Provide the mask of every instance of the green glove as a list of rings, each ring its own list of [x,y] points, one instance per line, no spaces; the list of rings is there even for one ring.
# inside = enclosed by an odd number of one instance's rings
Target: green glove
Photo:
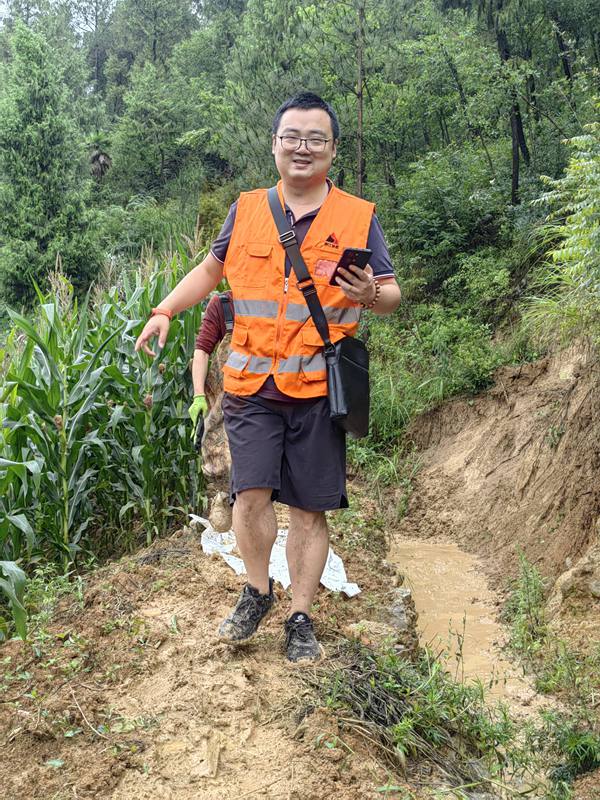
[[[204,394],[197,394],[194,398],[192,403],[188,410],[188,413],[192,421],[192,439],[194,439],[198,423],[198,419],[208,411],[208,405]]]

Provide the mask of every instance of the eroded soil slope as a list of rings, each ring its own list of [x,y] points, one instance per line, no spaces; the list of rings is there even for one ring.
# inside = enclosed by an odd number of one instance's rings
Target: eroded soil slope
[[[411,432],[422,463],[408,506],[408,512],[399,527],[399,536],[435,538],[454,541],[483,557],[484,566],[497,588],[504,589],[518,571],[519,549],[551,582],[569,570],[559,581],[551,605],[554,614],[584,617],[575,633],[583,642],[600,634],[600,560],[598,549],[600,522],[600,367],[581,350],[573,350],[525,366],[499,369],[493,389],[476,398],[456,400],[420,418]]]

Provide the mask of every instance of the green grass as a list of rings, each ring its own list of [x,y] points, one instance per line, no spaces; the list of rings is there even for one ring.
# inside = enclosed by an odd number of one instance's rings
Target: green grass
[[[542,712],[542,727],[529,734],[530,748],[545,747],[555,760],[548,770],[552,796],[558,800],[565,800],[570,797],[572,780],[577,776],[600,766],[600,739],[598,715],[595,710],[600,689],[600,646],[587,653],[576,653],[569,644],[554,633],[548,623],[545,613],[547,585],[537,569],[520,553],[520,573],[512,585],[512,591],[504,610],[504,619],[510,626],[510,647],[534,678],[536,690],[542,693],[559,696],[567,712]]]

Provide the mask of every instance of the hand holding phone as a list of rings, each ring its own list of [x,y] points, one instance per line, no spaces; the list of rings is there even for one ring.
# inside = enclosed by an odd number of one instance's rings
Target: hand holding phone
[[[356,266],[362,269],[366,267],[372,254],[372,250],[364,248],[345,248],[330,279],[330,285],[338,286],[336,279],[339,275],[343,280],[343,276],[338,273],[339,268],[347,268],[350,266]]]

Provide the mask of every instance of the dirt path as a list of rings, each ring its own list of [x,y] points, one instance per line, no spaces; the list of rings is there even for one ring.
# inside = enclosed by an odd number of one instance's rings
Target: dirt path
[[[480,681],[490,703],[501,701],[509,705],[513,717],[527,718],[536,717],[539,709],[556,707],[556,700],[541,696],[535,691],[533,679],[524,673],[522,666],[512,657],[506,647],[510,637],[507,627],[500,622],[498,614],[502,601],[499,593],[491,588],[481,561],[473,555],[462,550],[454,542],[411,540],[396,536],[392,542],[388,558],[405,577],[405,584],[411,591],[419,618],[420,642],[446,660],[448,671],[460,682]]]
[[[253,642],[244,648],[231,649],[215,640],[216,626],[236,599],[242,582],[218,557],[207,558],[201,551],[197,533],[181,533],[133,559],[126,559],[96,573],[84,593],[83,608],[73,597],[63,601],[52,624],[36,643],[38,658],[18,642],[11,642],[1,650],[6,675],[0,698],[0,760],[4,800],[62,800],[93,797],[120,800],[240,800],[245,797],[284,800],[315,800],[330,796],[343,800],[382,797],[376,789],[388,781],[390,771],[357,740],[339,740],[335,719],[323,709],[314,710],[307,687],[283,658],[282,624],[288,600],[280,589],[278,608]],[[377,587],[366,585],[367,591],[351,602],[322,591],[316,618],[326,644],[340,625],[368,616],[369,590]],[[357,572],[375,572],[365,555],[357,556]]]
[[[599,369],[597,363],[587,363],[585,353],[576,349],[521,367],[507,367],[499,370],[494,388],[476,398],[455,400],[417,420],[412,431],[421,465],[406,514],[399,526],[399,536],[412,540],[450,541],[479,556],[493,586],[504,592],[518,573],[520,552],[551,582],[573,567],[574,572],[551,608],[554,617],[566,616],[565,631],[584,645],[600,639],[600,547],[597,540],[600,529],[600,392],[598,388]],[[575,630],[570,620],[571,615],[579,619]]]

